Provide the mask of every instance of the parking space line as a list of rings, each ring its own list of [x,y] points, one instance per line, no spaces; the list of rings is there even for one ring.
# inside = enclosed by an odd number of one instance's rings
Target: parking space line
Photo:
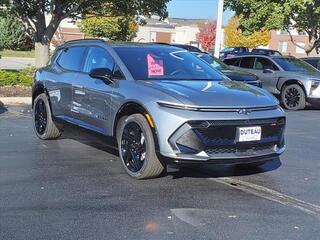
[[[249,193],[262,198],[267,199],[271,201],[279,203],[286,206],[293,207],[312,215],[320,215],[320,206],[300,200],[295,198],[276,191],[262,186],[251,183],[236,179],[227,177],[220,178],[210,178],[210,180],[220,183],[247,193]]]

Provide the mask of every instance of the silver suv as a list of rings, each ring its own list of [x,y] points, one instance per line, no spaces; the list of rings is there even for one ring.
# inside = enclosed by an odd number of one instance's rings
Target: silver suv
[[[307,102],[314,104],[320,104],[320,71],[301,60],[290,56],[271,56],[251,55],[249,56],[242,56],[224,60],[225,63],[236,69],[240,69],[257,75],[262,82],[263,88],[276,95],[280,95],[283,106],[290,110],[299,110],[305,108]]]
[[[280,155],[285,149],[284,137],[285,117],[283,110],[278,106],[278,101],[268,92],[257,87],[231,81],[208,64],[187,51],[175,47],[156,44],[140,44],[134,43],[110,44],[100,40],[83,40],[69,42],[57,48],[48,66],[37,71],[33,86],[34,127],[36,135],[42,139],[54,139],[60,137],[64,125],[68,123],[90,131],[100,136],[116,139],[122,164],[129,175],[138,179],[155,177],[160,175],[167,163],[213,163],[236,164],[261,164]]]

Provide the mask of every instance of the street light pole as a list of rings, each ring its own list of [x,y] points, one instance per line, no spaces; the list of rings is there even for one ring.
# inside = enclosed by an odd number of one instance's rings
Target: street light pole
[[[222,26],[223,16],[224,0],[218,0],[218,4],[217,19],[216,36],[215,45],[215,49],[214,56],[218,58],[219,58],[220,53],[220,49],[222,37]]]

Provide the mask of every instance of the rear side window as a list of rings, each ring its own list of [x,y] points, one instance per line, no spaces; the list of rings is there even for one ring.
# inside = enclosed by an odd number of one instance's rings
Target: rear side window
[[[82,63],[86,48],[84,47],[69,47],[71,48],[67,48],[63,49],[58,60],[57,61],[58,64],[63,68],[70,71],[81,71],[81,67]]]
[[[224,62],[225,63],[228,65],[239,66],[240,58],[231,58],[229,59],[225,59]]]
[[[243,57],[241,60],[240,67],[243,68],[253,68],[254,60],[254,58],[252,57]]]

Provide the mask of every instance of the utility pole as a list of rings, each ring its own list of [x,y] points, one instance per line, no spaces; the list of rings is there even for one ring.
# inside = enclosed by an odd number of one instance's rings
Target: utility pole
[[[220,49],[222,37],[222,26],[223,16],[224,0],[218,0],[218,4],[217,19],[216,36],[215,45],[215,49],[214,56],[218,58],[219,58],[220,53]]]

